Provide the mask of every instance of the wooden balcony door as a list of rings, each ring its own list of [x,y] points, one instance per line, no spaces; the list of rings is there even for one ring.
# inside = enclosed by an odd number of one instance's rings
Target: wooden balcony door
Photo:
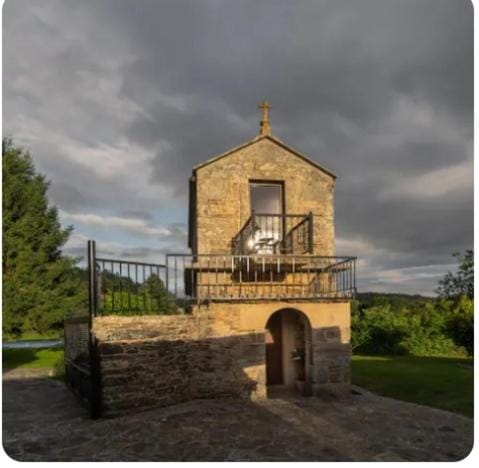
[[[283,237],[283,232],[284,196],[284,182],[257,181],[250,181],[250,193],[251,211],[257,215],[255,218],[257,229],[254,234],[254,249],[256,253],[262,254],[277,253],[278,247]]]

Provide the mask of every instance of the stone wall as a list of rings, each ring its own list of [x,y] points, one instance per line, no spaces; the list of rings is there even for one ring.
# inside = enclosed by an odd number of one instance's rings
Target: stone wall
[[[264,356],[264,332],[238,333],[220,321],[214,325],[208,314],[187,316],[135,317],[112,317],[96,318],[93,330],[99,343],[99,351],[101,362],[103,415],[108,416],[174,404],[194,399],[227,396],[247,398],[265,397]],[[229,334],[217,334],[221,329]]]
[[[294,214],[306,214],[311,211],[314,216],[314,253],[318,255],[335,256],[334,225],[334,177],[300,158],[268,138],[263,138],[221,159],[197,169],[195,173],[196,181],[196,197],[192,197],[196,204],[196,220],[197,254],[231,253],[231,241],[250,216],[250,203],[249,180],[284,181],[285,213]]]
[[[349,303],[332,303],[260,301],[253,303],[212,303],[206,306],[195,306],[191,315],[108,317],[95,318],[93,332],[97,340],[101,363],[103,414],[107,416],[174,404],[192,399],[225,396],[248,398],[262,398],[266,396],[265,327],[270,316],[278,310],[294,310],[304,315],[311,329],[312,363],[308,357],[307,377],[314,395],[346,396],[350,390]]]

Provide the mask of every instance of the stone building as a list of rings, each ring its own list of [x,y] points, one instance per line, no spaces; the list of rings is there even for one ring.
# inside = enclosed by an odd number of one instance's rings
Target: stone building
[[[242,145],[194,167],[189,186],[189,244],[191,255],[169,254],[166,261],[168,291],[184,298],[188,314],[120,317],[111,315],[94,317],[93,330],[100,358],[103,414],[111,414],[177,403],[191,399],[230,396],[264,398],[272,388],[295,390],[305,395],[343,397],[350,394],[350,301],[355,291],[355,258],[335,256],[334,213],[334,196],[335,174],[293,149],[271,134],[267,103],[263,101],[260,134]]]

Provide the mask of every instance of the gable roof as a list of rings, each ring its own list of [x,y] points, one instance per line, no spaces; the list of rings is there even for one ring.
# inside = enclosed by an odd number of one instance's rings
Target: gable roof
[[[243,149],[262,140],[267,139],[271,141],[296,156],[320,170],[331,176],[336,180],[337,177],[333,172],[320,165],[308,157],[302,154],[277,138],[270,135],[259,135],[251,140],[241,145],[231,149],[226,152],[216,156],[197,165],[193,167],[193,174],[197,170],[204,167]]]

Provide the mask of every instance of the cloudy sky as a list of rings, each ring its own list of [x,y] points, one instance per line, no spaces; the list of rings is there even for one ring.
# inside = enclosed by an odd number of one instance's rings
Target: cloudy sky
[[[471,2],[460,0],[7,0],[3,12],[3,131],[31,152],[37,168],[51,180],[50,198],[58,208],[63,222],[76,228],[65,251],[82,256],[87,238],[96,239],[102,254],[149,261],[161,261],[164,251],[186,251],[187,181],[193,165],[254,137],[259,132],[257,103],[265,97],[272,102],[272,133],[338,174],[336,193],[337,254],[359,255],[359,288],[365,290],[432,294],[439,278],[454,265],[450,254],[473,246],[473,14]]]

